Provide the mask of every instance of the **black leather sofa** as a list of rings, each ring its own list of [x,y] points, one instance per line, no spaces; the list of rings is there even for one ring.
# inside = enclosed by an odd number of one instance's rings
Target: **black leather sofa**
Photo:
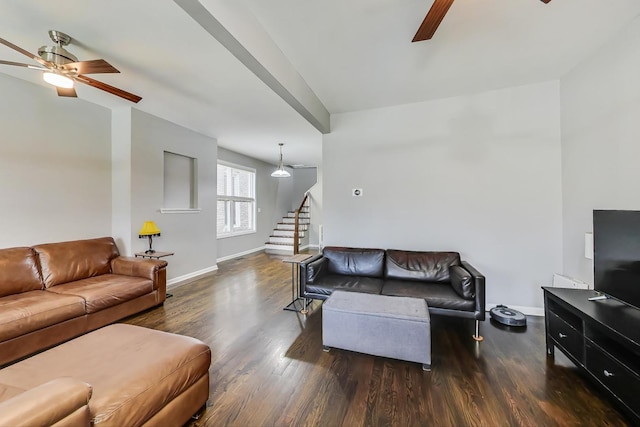
[[[479,329],[479,321],[485,320],[485,277],[469,263],[461,260],[459,252],[426,252],[340,247],[330,246],[324,248],[322,253],[314,256],[300,264],[300,296],[307,299],[325,300],[336,290],[421,298],[426,299],[430,314],[443,315],[475,319],[475,339],[480,340]]]

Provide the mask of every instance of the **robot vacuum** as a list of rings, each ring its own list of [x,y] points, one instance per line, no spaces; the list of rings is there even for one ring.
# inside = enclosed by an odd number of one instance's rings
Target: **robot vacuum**
[[[516,310],[507,307],[502,305],[498,305],[490,310],[490,317],[494,320],[502,324],[510,326],[526,326],[526,318],[524,314]]]

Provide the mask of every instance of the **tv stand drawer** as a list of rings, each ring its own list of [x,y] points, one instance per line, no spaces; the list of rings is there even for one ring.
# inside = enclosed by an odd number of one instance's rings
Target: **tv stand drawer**
[[[563,350],[575,359],[582,365],[584,362],[584,339],[583,335],[572,327],[553,312],[549,312],[549,329],[548,333],[555,343]]]
[[[546,335],[546,347],[548,356],[553,357],[554,346],[564,353],[600,388],[628,415],[632,425],[640,425],[640,310],[615,300],[589,301],[596,293],[591,290],[543,287],[544,292]]]
[[[600,349],[587,341],[586,348],[586,369],[605,387],[616,397],[639,416],[640,406],[640,379],[637,374],[629,370],[618,362],[610,357]]]

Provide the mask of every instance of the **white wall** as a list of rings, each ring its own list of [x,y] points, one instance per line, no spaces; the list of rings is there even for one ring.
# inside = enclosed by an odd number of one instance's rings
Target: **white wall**
[[[272,222],[275,226],[276,222],[281,222],[282,217],[290,210],[291,210],[294,202],[293,197],[293,192],[294,186],[292,178],[277,178],[269,177],[277,183],[277,190],[275,208],[273,215]],[[293,169],[285,167],[289,173],[293,174]],[[272,172],[276,168],[272,167]]]
[[[605,45],[585,62],[576,67],[561,80],[562,134],[564,273],[593,284],[593,262],[584,257],[584,233],[592,230],[592,209],[619,209],[640,210],[640,198],[638,188],[640,177],[640,68],[640,19],[636,18],[619,36]]]
[[[291,171],[293,184],[292,193],[292,204],[290,209],[293,211],[297,209],[304,198],[304,194],[312,188],[317,182],[317,168],[313,167],[313,168],[295,168]]]
[[[57,96],[54,88],[44,88],[0,73],[0,91],[3,100],[0,104],[0,128],[2,132],[0,147],[0,247],[26,246],[41,243],[107,236],[111,235],[111,160],[110,127],[111,114],[109,110],[76,98],[62,98]]]
[[[170,281],[215,270],[217,254],[216,235],[216,167],[217,161],[216,140],[132,108],[131,155],[131,246],[133,252],[145,250],[148,246],[148,239],[138,239],[138,232],[144,221],[151,220],[155,222],[162,232],[161,236],[154,239],[154,250],[175,252],[174,256],[165,259],[169,262],[167,277]],[[198,179],[198,206],[201,211],[197,213],[171,214],[164,214],[159,211],[163,206],[163,177],[164,151],[168,151],[197,159]]]
[[[135,252],[132,248],[132,232],[137,224],[133,225],[131,221],[132,203],[132,166],[131,162],[132,140],[131,132],[132,118],[131,107],[123,107],[112,110],[111,132],[112,170],[112,234],[121,253],[130,255]]]
[[[273,218],[282,216],[281,212],[276,210],[276,200],[278,192],[278,185],[284,179],[273,178],[269,175],[276,167],[265,162],[219,147],[218,152],[218,159],[233,163],[238,165],[252,168],[256,170],[256,193],[257,207],[261,210],[257,214],[256,233],[238,236],[217,239],[218,259],[224,259],[259,249],[263,249],[275,225]]]
[[[451,250],[459,252],[487,277],[487,304],[501,303],[517,307],[542,307],[541,285],[549,284],[553,273],[561,269],[561,198],[559,86],[557,81],[472,95],[366,111],[332,115],[332,133],[323,137],[323,188],[324,244],[416,250]],[[351,197],[351,188],[363,188],[363,197]]]
[[[309,227],[309,246],[316,248],[321,248],[322,243],[321,240],[322,236],[321,235],[323,223],[323,188],[322,167],[316,168],[317,180],[316,184],[309,189],[311,220]]]

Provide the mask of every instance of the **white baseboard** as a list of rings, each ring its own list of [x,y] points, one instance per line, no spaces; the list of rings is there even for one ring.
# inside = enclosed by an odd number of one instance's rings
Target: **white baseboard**
[[[171,279],[167,281],[167,290],[171,289],[176,288],[183,285],[210,274],[217,270],[219,266],[215,265],[210,267],[200,270],[181,276]]]
[[[519,306],[510,305],[506,304],[501,304],[518,311],[519,311],[526,315],[539,316],[544,316],[544,308],[539,307]],[[488,311],[500,304],[492,304],[486,303],[486,310]]]
[[[265,250],[265,246],[264,246],[252,249],[238,253],[223,257],[217,259],[217,262],[220,262],[237,258],[257,252]]]

